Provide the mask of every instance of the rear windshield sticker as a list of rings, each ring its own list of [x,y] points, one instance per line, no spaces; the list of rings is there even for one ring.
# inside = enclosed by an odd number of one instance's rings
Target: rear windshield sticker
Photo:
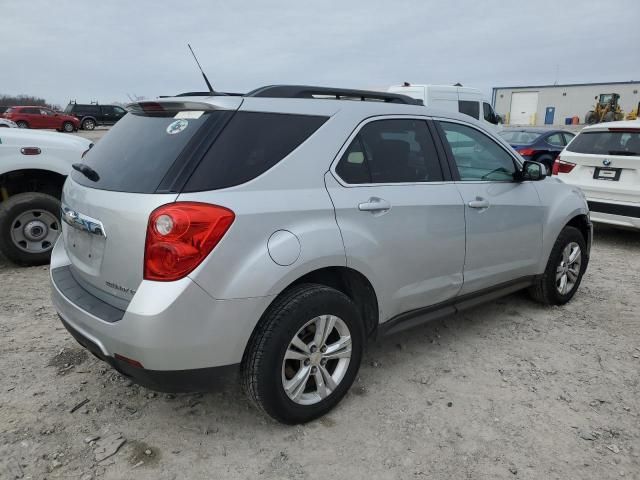
[[[166,132],[171,135],[179,133],[186,129],[188,125],[188,121],[183,119],[180,119],[175,121],[168,125],[167,129],[166,127]]]
[[[174,118],[179,119],[197,119],[201,117],[204,113],[204,111],[179,111],[174,117]]]

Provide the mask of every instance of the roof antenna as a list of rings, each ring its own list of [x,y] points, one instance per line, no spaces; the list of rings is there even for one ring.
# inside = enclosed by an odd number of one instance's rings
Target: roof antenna
[[[215,94],[216,93],[213,88],[202,68],[190,44],[187,44],[189,49],[191,52],[199,68],[204,79],[211,94]]]

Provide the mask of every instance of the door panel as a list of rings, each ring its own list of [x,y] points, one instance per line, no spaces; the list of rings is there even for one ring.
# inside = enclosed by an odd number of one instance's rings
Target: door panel
[[[445,177],[437,150],[425,121],[406,117],[370,121],[363,126],[348,145],[334,169],[326,174],[326,185],[335,207],[336,219],[342,233],[347,259],[347,265],[361,272],[370,279],[385,310],[380,312],[381,320],[385,321],[401,313],[438,303],[455,297],[461,287],[465,242],[464,208],[461,197],[454,183],[442,181]]]
[[[518,168],[511,154],[487,134],[467,124],[441,121],[438,129],[457,179],[456,184],[465,204],[466,230],[466,254],[464,268],[464,283],[460,294],[466,294],[525,276],[534,275],[541,256],[543,211],[536,189],[531,182],[518,182],[513,179]]]
[[[542,231],[543,211],[535,188],[531,182],[457,182],[457,186],[465,202],[466,218],[466,257],[464,269],[464,284],[460,294],[465,294],[525,276],[534,275],[542,252]]]
[[[326,174],[326,185],[336,211],[336,218],[342,234],[347,258],[347,265],[365,274],[372,282],[380,298],[378,302],[388,308],[380,314],[383,321],[404,312],[441,302],[454,297],[461,288],[465,243],[464,209],[460,195],[453,183],[344,187],[330,173]],[[358,207],[361,203],[388,203],[389,210],[367,211]]]

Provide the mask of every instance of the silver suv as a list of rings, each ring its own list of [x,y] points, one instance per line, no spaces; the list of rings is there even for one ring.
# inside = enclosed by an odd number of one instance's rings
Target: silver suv
[[[386,93],[294,86],[271,86],[240,96],[177,97],[129,105],[129,112],[77,165],[63,188],[63,232],[53,251],[51,265],[53,300],[65,327],[81,344],[122,373],[150,388],[167,391],[192,391],[210,388],[216,375],[229,368],[239,370],[247,394],[257,406],[282,423],[306,422],[327,412],[346,394],[358,371],[367,337],[393,333],[526,287],[535,299],[547,304],[564,304],[574,296],[588,263],[592,232],[587,203],[579,190],[545,174],[542,164],[523,161],[506,143],[466,115],[433,110],[408,97]]]

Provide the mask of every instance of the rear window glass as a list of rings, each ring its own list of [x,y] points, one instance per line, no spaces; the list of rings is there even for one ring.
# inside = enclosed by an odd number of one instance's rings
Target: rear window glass
[[[479,119],[479,102],[475,101],[469,101],[459,100],[459,112],[471,116],[476,119]]]
[[[237,112],[229,122],[191,176],[183,190],[189,192],[211,190],[238,185],[255,178],[272,167],[294,150],[320,127],[326,121],[327,117],[273,113]]]
[[[596,131],[592,132],[586,131],[579,134],[566,148],[569,151],[577,153],[604,155],[617,155],[640,156],[640,130],[623,130],[617,131]]]
[[[126,115],[85,155],[84,162],[98,174],[99,178],[95,183],[76,170],[72,172],[73,180],[83,185],[104,190],[139,193],[154,193],[166,173],[204,123],[208,121],[215,121],[215,117],[223,115],[223,112],[209,112],[196,119],[176,119],[172,117],[153,117],[130,114]]]
[[[536,141],[542,134],[537,132],[517,131],[509,131],[505,130],[498,133],[502,138],[509,143],[514,145],[517,144],[530,144]]]

